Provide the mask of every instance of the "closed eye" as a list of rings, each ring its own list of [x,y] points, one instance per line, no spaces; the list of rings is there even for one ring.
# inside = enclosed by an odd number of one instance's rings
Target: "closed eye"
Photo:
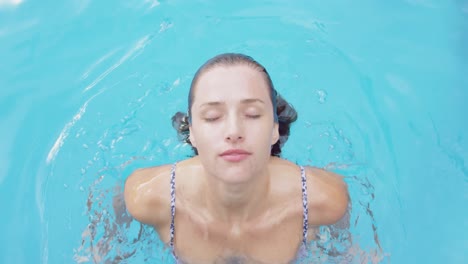
[[[213,122],[219,119],[219,117],[213,117],[211,118],[205,118],[203,119],[207,122]]]

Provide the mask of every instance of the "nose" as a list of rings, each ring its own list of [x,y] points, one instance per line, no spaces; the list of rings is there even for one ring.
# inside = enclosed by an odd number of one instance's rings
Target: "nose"
[[[228,118],[226,126],[226,133],[225,140],[231,143],[236,143],[243,140],[244,138],[244,133],[243,124],[241,120],[237,117],[233,116],[234,117]]]

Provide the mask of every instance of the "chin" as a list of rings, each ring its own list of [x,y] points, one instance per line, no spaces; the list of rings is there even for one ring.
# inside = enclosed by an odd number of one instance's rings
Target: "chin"
[[[247,162],[241,162],[237,163],[228,163],[227,165],[223,164],[223,166],[220,166],[218,171],[217,173],[219,178],[223,181],[227,183],[233,183],[231,184],[248,182],[254,177],[253,174],[252,165]]]

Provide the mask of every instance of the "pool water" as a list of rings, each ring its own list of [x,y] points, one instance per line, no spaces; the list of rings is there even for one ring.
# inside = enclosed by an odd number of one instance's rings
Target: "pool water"
[[[241,52],[252,56],[266,66],[278,90],[298,111],[299,117],[284,150],[284,157],[300,164],[323,167],[345,175],[352,200],[349,227],[344,231],[335,226],[322,228],[319,240],[311,247],[315,254],[305,262],[322,263],[468,263],[467,190],[467,124],[464,110],[468,92],[468,3],[464,1],[408,0],[385,1],[285,1],[146,0],[102,1],[81,0],[57,1],[0,0],[0,197],[2,202],[0,263],[172,263],[172,259],[151,228],[118,216],[114,208],[126,177],[136,168],[174,162],[190,155],[190,149],[179,142],[169,120],[174,112],[185,110],[188,88],[194,72],[207,59],[222,52]]]

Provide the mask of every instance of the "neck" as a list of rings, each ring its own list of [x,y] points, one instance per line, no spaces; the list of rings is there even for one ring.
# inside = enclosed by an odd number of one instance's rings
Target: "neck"
[[[207,207],[213,214],[213,216],[229,223],[237,223],[248,220],[259,214],[267,201],[266,197],[268,194],[270,185],[270,179],[268,170],[267,168],[259,174],[252,177],[250,181],[239,183],[227,183],[214,176],[207,176],[207,183],[205,195],[205,199]]]

